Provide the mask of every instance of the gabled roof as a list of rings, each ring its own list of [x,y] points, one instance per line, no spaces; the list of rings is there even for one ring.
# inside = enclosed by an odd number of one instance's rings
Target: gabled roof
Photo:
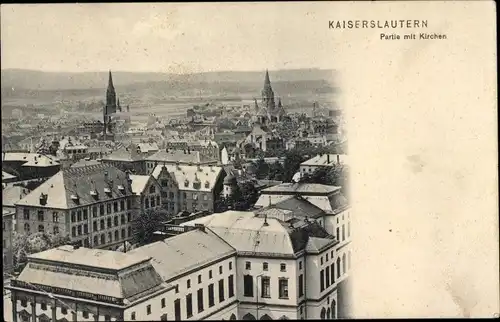
[[[46,208],[67,209],[73,208],[95,203],[99,201],[114,199],[130,195],[132,194],[131,187],[128,182],[126,173],[110,165],[102,164],[91,166],[65,169],[60,171],[19,201],[16,205],[25,206],[30,206]],[[46,196],[46,204],[42,205],[39,197]],[[97,192],[96,196],[92,195],[93,190]]]
[[[137,195],[143,194],[145,187],[146,189],[147,183],[153,178],[149,175],[130,175],[130,179],[132,180],[132,192]]]
[[[155,167],[152,174],[156,180],[164,167],[174,179],[177,182],[179,190],[197,191],[206,192],[211,192],[215,186],[219,177],[222,172],[222,168],[217,166],[206,166],[184,165],[175,165],[169,164],[165,165],[161,164]],[[195,183],[199,183],[198,187]]]
[[[17,186],[6,186],[2,191],[2,205],[5,206],[13,206],[20,200],[30,192],[29,189],[23,187]]]

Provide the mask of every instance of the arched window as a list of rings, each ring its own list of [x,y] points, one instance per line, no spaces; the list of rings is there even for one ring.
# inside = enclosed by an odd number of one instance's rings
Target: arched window
[[[235,314],[233,313],[232,315],[231,313],[230,320],[237,320]]]
[[[243,316],[242,320],[256,320],[256,319],[251,313],[247,313],[247,314]]]
[[[123,213],[121,216],[121,225],[124,225],[126,223],[125,216]]]
[[[29,223],[25,223],[24,225],[24,229],[25,233],[30,233],[30,227]]]
[[[127,236],[130,237],[132,236],[132,228],[129,226],[127,229]]]
[[[101,234],[101,238],[100,236],[101,240],[101,244],[105,244],[106,242],[105,238],[105,234]]]
[[[330,320],[331,316],[331,309],[329,308],[328,307],[326,315],[326,319]]]
[[[345,274],[347,270],[346,269],[346,254],[344,253],[342,257],[342,269],[344,274]]]
[[[325,308],[322,308],[320,316],[322,320],[324,320],[326,315],[326,311]]]
[[[260,319],[261,320],[272,320],[272,319],[268,314],[264,314]]]
[[[125,239],[126,237],[125,233],[126,233],[125,229],[123,228],[121,231],[121,235],[122,239]]]
[[[337,278],[340,278],[341,274],[341,261],[340,257],[338,257],[336,263],[337,261]]]
[[[39,225],[38,228],[38,232],[44,232],[44,226],[43,225]]]
[[[332,300],[331,307],[331,315],[332,319],[336,319],[337,315],[336,310],[337,310],[336,305],[336,301],[334,300]]]
[[[97,246],[98,244],[98,236],[96,236],[98,235],[94,236],[93,241],[93,246]]]
[[[115,241],[119,240],[119,231],[117,230],[115,230],[114,235]]]
[[[119,225],[119,221],[118,216],[114,216],[114,225],[115,227]]]

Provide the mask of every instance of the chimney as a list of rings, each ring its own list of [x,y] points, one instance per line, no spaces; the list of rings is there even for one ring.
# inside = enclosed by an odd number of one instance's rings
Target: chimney
[[[340,164],[340,155],[337,154],[337,163]]]
[[[108,181],[108,171],[104,171],[104,179],[107,183]]]
[[[195,228],[199,229],[200,231],[205,232],[205,226],[202,224],[195,224],[195,226],[194,224]]]
[[[265,214],[264,221],[263,227],[264,226],[269,226],[269,225],[267,221],[267,214]]]
[[[327,164],[330,164],[330,154],[327,154]]]

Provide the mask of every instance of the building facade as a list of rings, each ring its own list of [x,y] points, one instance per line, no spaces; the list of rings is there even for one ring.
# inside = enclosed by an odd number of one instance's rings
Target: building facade
[[[135,196],[132,191],[132,180],[128,174],[114,167],[106,165],[96,165],[84,167],[64,169],[35,189],[22,199],[16,203],[17,232],[23,234],[30,234],[36,232],[47,232],[55,235],[59,234],[69,236],[72,242],[88,247],[111,249],[120,245],[131,238],[132,234],[131,222],[137,211],[133,206]]]

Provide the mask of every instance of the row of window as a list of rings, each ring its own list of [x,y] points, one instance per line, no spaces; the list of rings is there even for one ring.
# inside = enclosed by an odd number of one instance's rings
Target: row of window
[[[99,235],[95,235],[93,238],[93,244],[94,248],[96,246],[114,242],[120,241],[132,236],[132,228],[129,226],[126,231],[124,227],[121,230],[121,236],[119,230],[115,230],[114,233],[110,232],[107,233],[108,237],[106,243],[106,234],[102,233],[99,239]],[[114,240],[113,238],[114,235]]]
[[[187,319],[193,316],[193,293],[188,293],[185,298],[185,315]],[[201,288],[196,291],[197,301],[197,313],[201,313],[205,310],[204,289]],[[218,282],[218,303],[222,303],[226,300],[225,285],[225,280],[221,278]],[[214,283],[208,285],[208,308],[215,306],[215,292]],[[182,320],[181,298],[174,301],[174,308],[175,320]],[[227,280],[228,284],[228,290],[227,299],[230,299],[235,296],[234,287],[234,275],[230,275]],[[151,304],[146,306],[146,314],[151,316],[152,312]],[[161,308],[166,308],[166,302],[165,298],[161,298]],[[132,320],[136,320],[136,312],[132,312],[130,318]],[[166,315],[163,315],[161,320],[166,320]]]
[[[280,266],[280,272],[286,272],[286,265],[285,263],[281,263]],[[250,261],[246,261],[245,264],[245,268],[246,270],[250,270],[251,268],[251,263]],[[268,271],[269,267],[268,263],[266,262],[265,262],[261,265],[263,265],[263,271]],[[300,264],[298,265],[301,265],[301,261]]]
[[[145,209],[153,208],[157,206],[160,206],[161,204],[160,196],[156,196],[156,198],[153,196],[149,198],[147,196],[144,200],[144,205]],[[153,185],[152,187],[154,187]]]
[[[345,241],[346,237],[345,224],[343,224],[342,227],[342,241]],[[336,234],[337,240],[341,241],[340,236],[340,229],[338,226],[336,229]],[[347,237],[350,237],[350,221],[348,221],[347,228]]]
[[[191,281],[189,278],[186,282],[186,287],[187,289],[191,288]],[[200,273],[197,278],[198,285],[202,283],[202,276]],[[211,279],[213,278],[213,274],[212,270],[209,270],[208,273],[208,278]],[[220,275],[224,274],[223,273],[223,267],[221,264],[218,269]],[[229,262],[228,264],[229,270],[232,270],[232,262]],[[178,293],[178,288],[177,291]]]
[[[251,275],[244,275],[244,297],[254,297],[254,277]],[[271,278],[267,276],[261,276],[261,297],[266,298],[270,298],[271,290]],[[288,278],[279,278],[278,280],[279,298],[282,299],[288,299]]]
[[[118,216],[116,215],[115,214],[114,218],[108,217],[107,220],[107,227],[104,219],[101,219],[99,223],[97,220],[93,221],[93,230],[94,232],[108,228],[116,227],[120,225],[124,225],[130,222],[132,219],[131,213],[127,213],[126,216],[123,213],[120,217],[120,221]],[[100,223],[100,225],[97,224]]]
[[[68,314],[68,310],[67,307],[63,307],[65,306],[61,307],[61,313],[64,315]],[[47,309],[47,303],[41,302],[43,303],[40,303],[41,310],[46,311]],[[89,312],[87,311],[82,311],[83,318],[88,319],[89,317]],[[28,300],[24,299],[22,300],[21,301],[21,306],[23,307],[27,307],[27,301]],[[105,315],[104,318],[105,321],[111,321],[111,316],[107,315]]]
[[[24,230],[25,234],[30,234],[31,232],[31,228],[29,223],[25,223],[24,226]],[[53,229],[53,234],[55,235],[59,234],[60,231],[58,226],[54,226]],[[38,232],[45,232],[45,228],[43,224],[39,224],[41,225],[38,225]]]
[[[322,292],[331,285],[335,283],[335,263],[333,263],[320,271],[320,291]],[[342,257],[338,257],[336,263],[336,277],[339,278],[344,274],[347,273],[347,269],[350,269],[351,261],[351,253],[349,252],[347,258],[345,252]]]

